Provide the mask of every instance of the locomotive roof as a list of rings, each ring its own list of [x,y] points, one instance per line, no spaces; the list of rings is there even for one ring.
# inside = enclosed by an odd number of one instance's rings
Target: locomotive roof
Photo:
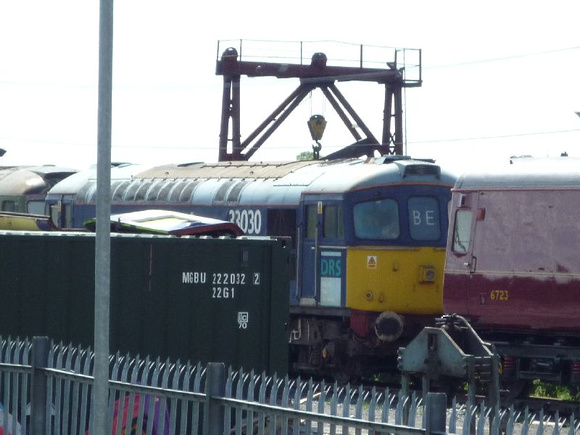
[[[465,173],[458,178],[455,186],[455,190],[510,189],[538,189],[561,188],[580,188],[580,159],[568,157],[558,158],[526,158],[514,159],[508,164],[496,166],[492,169],[478,170]]]
[[[325,175],[324,186],[330,189],[343,190],[367,183],[380,183],[399,182],[403,177],[411,181],[414,175],[436,174],[438,178],[442,176],[442,183],[451,182],[446,173],[442,174],[432,162],[415,160],[403,157],[371,159],[364,161],[360,159],[344,159],[329,161],[254,162],[233,162],[176,164],[154,167],[140,173],[134,178],[149,179],[177,179],[181,178],[194,179],[221,179],[272,180],[275,185],[317,185],[316,180]],[[349,171],[349,177],[345,176],[345,171]],[[432,168],[430,173],[425,167]],[[413,169],[406,169],[412,165]]]
[[[430,161],[415,160],[400,156],[389,156],[364,161],[360,159],[345,159],[328,161],[256,162],[237,162],[170,164],[154,167],[147,167],[135,165],[125,165],[113,168],[111,174],[114,201],[128,201],[143,200],[147,201],[194,202],[198,204],[211,204],[217,202],[231,202],[273,204],[297,204],[303,193],[337,193],[383,185],[406,183],[426,183],[453,186],[455,179]],[[78,202],[90,202],[95,200],[96,191],[95,170],[82,174],[75,174],[50,191],[54,194],[65,194],[78,193]]]
[[[35,173],[41,175],[60,174],[64,174],[78,172],[75,169],[67,168],[51,165],[44,165],[42,166],[0,166],[0,179],[1,179],[12,174],[21,172],[24,173]]]
[[[50,165],[42,166],[14,166],[0,167],[0,189],[3,195],[20,195],[26,192],[32,193],[36,189],[38,193],[46,190],[63,178],[75,173],[75,169],[66,168]]]
[[[280,178],[301,168],[317,163],[316,161],[269,162],[236,161],[232,162],[204,163],[200,162],[182,164],[171,164],[155,167],[140,173],[138,178],[220,178],[261,179]]]
[[[61,194],[74,193],[84,186],[88,183],[96,183],[96,177],[97,169],[96,166],[76,173],[64,179],[54,186],[50,191],[50,193]],[[114,165],[111,175],[113,178],[113,171],[116,179],[130,179],[135,175],[146,170],[147,166],[125,163],[126,164]]]

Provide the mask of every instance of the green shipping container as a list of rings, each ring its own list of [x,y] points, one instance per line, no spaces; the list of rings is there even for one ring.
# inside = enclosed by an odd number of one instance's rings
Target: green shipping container
[[[282,374],[287,372],[288,347],[287,330],[289,307],[289,240],[283,239],[243,237],[239,238],[207,238],[111,234],[110,351],[166,359],[206,363],[211,361],[222,362],[233,367]],[[0,233],[0,335],[23,338],[44,335],[55,341],[93,347],[95,277],[95,235],[91,233],[29,233],[4,231]]]

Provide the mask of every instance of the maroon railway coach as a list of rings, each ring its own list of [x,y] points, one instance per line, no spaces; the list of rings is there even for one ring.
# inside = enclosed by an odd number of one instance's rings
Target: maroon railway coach
[[[455,313],[467,317],[483,339],[493,343],[502,357],[502,376],[519,382],[540,379],[580,385],[580,160],[567,157],[555,159],[518,159],[502,167],[465,174],[458,179],[452,195],[444,287],[444,306],[446,313]]]

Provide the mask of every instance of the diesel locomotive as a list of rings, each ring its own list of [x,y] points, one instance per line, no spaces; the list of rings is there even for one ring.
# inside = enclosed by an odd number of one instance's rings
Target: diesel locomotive
[[[248,235],[288,236],[292,239],[289,340],[292,370],[302,373],[333,376],[338,379],[365,376],[387,368],[399,346],[443,311],[443,273],[448,223],[448,206],[455,177],[431,161],[398,156],[385,156],[365,159],[352,158],[327,161],[298,161],[278,163],[241,162],[198,163],[145,167],[137,165],[118,165],[111,170],[112,214],[148,209],[164,209],[211,217],[234,222]],[[47,209],[56,225],[62,228],[81,228],[86,220],[94,218],[96,207],[96,173],[92,170],[77,173],[55,186],[47,196]]]
[[[441,313],[462,315],[501,356],[501,381],[513,391],[525,388],[533,378],[580,386],[580,326],[577,314],[580,309],[576,292],[580,282],[576,247],[580,242],[575,208],[580,198],[579,160],[567,157],[556,159],[520,159],[503,167],[466,173],[456,179],[433,162],[388,156],[378,158],[276,163],[245,162],[199,163],[153,167],[119,164],[112,168],[112,213],[158,208],[208,216],[234,222],[248,234],[288,236],[292,238],[289,341],[292,367],[298,373],[329,374],[341,379],[385,371],[392,356],[424,326],[432,324]],[[96,198],[95,171],[76,172],[52,188],[46,196],[46,211],[61,228],[79,228],[95,216]]]

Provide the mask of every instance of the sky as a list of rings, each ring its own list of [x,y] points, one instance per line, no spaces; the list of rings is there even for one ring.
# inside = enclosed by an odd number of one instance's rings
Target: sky
[[[413,157],[430,158],[458,173],[467,168],[504,163],[512,156],[580,156],[580,80],[580,4],[577,0],[544,2],[513,1],[377,1],[361,0],[350,2],[296,0],[286,4],[254,0],[225,0],[201,4],[192,0],[118,0],[114,3],[112,140],[111,161],[153,164],[217,161],[223,77],[215,74],[216,59],[224,49],[241,41],[310,41],[338,41],[344,43],[344,57],[357,45],[420,49],[422,54],[422,87],[405,89],[405,152]],[[0,0],[0,148],[6,150],[0,165],[55,164],[82,170],[97,163],[99,4],[98,0]],[[353,139],[322,95],[314,91],[251,159],[266,161],[292,160],[303,151],[311,151],[312,142],[306,123],[312,114],[322,114],[329,121],[322,141],[322,156],[352,143]],[[241,127],[242,141],[299,85],[297,79],[241,78]],[[336,84],[376,137],[381,137],[384,86],[362,82]],[[267,47],[277,54],[277,43],[268,42]]]

